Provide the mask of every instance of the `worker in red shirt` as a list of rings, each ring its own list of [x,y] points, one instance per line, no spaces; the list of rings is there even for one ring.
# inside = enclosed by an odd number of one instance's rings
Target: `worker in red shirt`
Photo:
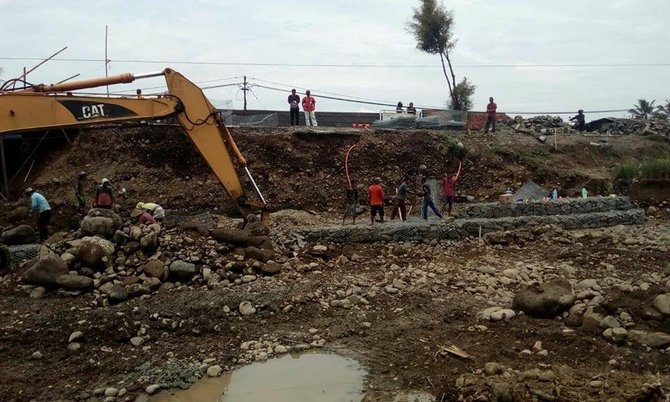
[[[303,109],[305,116],[306,126],[317,126],[317,122],[315,116],[315,106],[316,102],[315,98],[311,96],[310,89],[305,92],[306,96],[302,100]]]
[[[493,126],[492,127],[492,132],[496,132],[496,115],[497,105],[494,101],[494,97],[490,97],[489,102],[487,106],[487,119],[485,128],[484,132],[488,134],[489,127]]]
[[[459,162],[458,172],[454,175],[445,174],[441,182],[442,191],[443,207],[447,205],[447,215],[450,216],[451,214],[453,204],[455,195],[455,187],[459,177],[461,169],[461,163]]]
[[[371,222],[373,226],[376,215],[379,214],[382,224],[384,221],[384,211],[383,207],[384,203],[384,194],[383,189],[380,184],[381,181],[380,178],[375,178],[372,185],[369,187],[368,192],[370,200]]]

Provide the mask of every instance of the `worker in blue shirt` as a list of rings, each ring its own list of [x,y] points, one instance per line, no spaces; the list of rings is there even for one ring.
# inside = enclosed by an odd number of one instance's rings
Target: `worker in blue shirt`
[[[48,235],[48,227],[51,217],[51,209],[48,202],[44,196],[33,189],[29,187],[25,191],[31,202],[30,213],[37,215],[37,226],[41,240],[43,241],[47,239]]]

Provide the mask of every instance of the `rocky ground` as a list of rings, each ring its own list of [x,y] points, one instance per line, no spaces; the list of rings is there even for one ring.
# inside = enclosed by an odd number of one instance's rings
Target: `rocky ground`
[[[194,227],[142,227],[126,224],[108,240],[87,237],[84,230],[54,236],[45,257],[62,260],[65,265],[43,270],[30,265],[2,276],[1,288],[0,399],[10,401],[35,400],[82,400],[131,401],[166,388],[185,387],[203,375],[215,376],[246,363],[265,360],[290,351],[318,348],[356,358],[369,370],[366,401],[387,401],[411,391],[427,393],[437,400],[659,400],[670,395],[670,257],[670,226],[663,212],[644,225],[570,231],[548,226],[503,234],[506,246],[500,245],[500,237],[433,244],[384,242],[369,245],[304,243],[284,249],[279,241],[289,235],[273,232],[274,250],[270,250],[261,227],[242,232],[229,227],[210,233]],[[305,218],[305,212],[277,214],[274,220],[283,224]],[[100,218],[95,226],[83,225],[87,230],[105,230]],[[333,222],[328,216],[319,215],[317,220]]]
[[[0,271],[0,401],[140,401],[167,389],[185,388],[202,376],[216,376],[240,366],[290,352],[316,349],[356,358],[368,371],[365,401],[405,401],[411,392],[434,400],[665,401],[670,394],[670,228],[668,205],[649,198],[641,201],[647,213],[645,224],[595,229],[566,230],[549,225],[485,234],[481,239],[413,241],[378,241],[370,244],[332,243],[295,236],[307,227],[316,230],[338,224],[342,194],[344,150],[358,143],[349,166],[362,183],[380,174],[390,189],[409,170],[436,177],[454,167],[454,140],[465,143],[464,170],[460,193],[480,201],[495,198],[508,184],[516,188],[530,178],[545,186],[560,184],[566,195],[587,184],[593,195],[617,190],[610,168],[624,160],[668,155],[670,143],[650,137],[613,137],[609,148],[589,147],[590,138],[566,134],[556,150],[532,137],[507,133],[495,137],[454,133],[350,133],[302,134],[282,130],[233,132],[274,209],[269,230],[257,222],[239,230],[240,221],[222,214],[231,208],[210,172],[182,135],[171,129],[149,127],[113,132],[81,134],[73,146],[37,166],[33,184],[50,197],[54,206],[53,235],[44,245],[23,252],[29,259]],[[94,178],[107,177],[130,192],[116,213],[96,209],[81,217],[71,206],[71,175],[83,168]],[[195,221],[141,226],[130,221],[129,209],[138,201],[158,201],[171,213],[210,211],[218,228],[212,231]],[[0,205],[4,245],[23,244],[35,236],[23,202]]]

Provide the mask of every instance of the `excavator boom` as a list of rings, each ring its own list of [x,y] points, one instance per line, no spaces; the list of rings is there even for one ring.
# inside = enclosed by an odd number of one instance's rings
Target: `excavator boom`
[[[247,167],[247,163],[224,124],[218,111],[208,100],[200,88],[176,71],[166,68],[163,72],[141,75],[123,74],[116,76],[48,85],[40,84],[24,90],[0,92],[0,124],[0,135],[5,133],[85,126],[108,123],[161,119],[170,116],[174,116],[236,204],[243,217],[261,210],[263,220],[267,221],[266,203]],[[71,91],[121,83],[129,83],[140,78],[159,76],[165,76],[169,94],[157,97],[113,97],[72,95]],[[259,200],[248,198],[237,172],[235,163],[247,173]]]

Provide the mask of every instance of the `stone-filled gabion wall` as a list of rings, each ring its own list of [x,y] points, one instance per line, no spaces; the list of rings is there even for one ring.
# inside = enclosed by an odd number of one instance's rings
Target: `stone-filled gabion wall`
[[[592,197],[588,198],[569,198],[545,202],[528,202],[512,204],[488,203],[466,204],[457,204],[458,217],[462,218],[494,218],[528,216],[545,215],[557,215],[580,214],[611,211],[618,210],[627,210],[635,208],[628,197]]]
[[[631,209],[599,212],[563,215],[542,215],[496,218],[489,219],[484,218],[459,219],[448,221],[440,220],[397,222],[387,222],[383,224],[348,226],[333,226],[316,229],[306,229],[298,231],[307,241],[314,241],[344,243],[352,242],[357,243],[366,243],[384,241],[420,241],[438,239],[458,240],[491,232],[512,230],[550,224],[557,225],[565,229],[594,228],[612,226],[623,224],[640,224],[644,222],[645,216],[644,211],[640,209]]]

